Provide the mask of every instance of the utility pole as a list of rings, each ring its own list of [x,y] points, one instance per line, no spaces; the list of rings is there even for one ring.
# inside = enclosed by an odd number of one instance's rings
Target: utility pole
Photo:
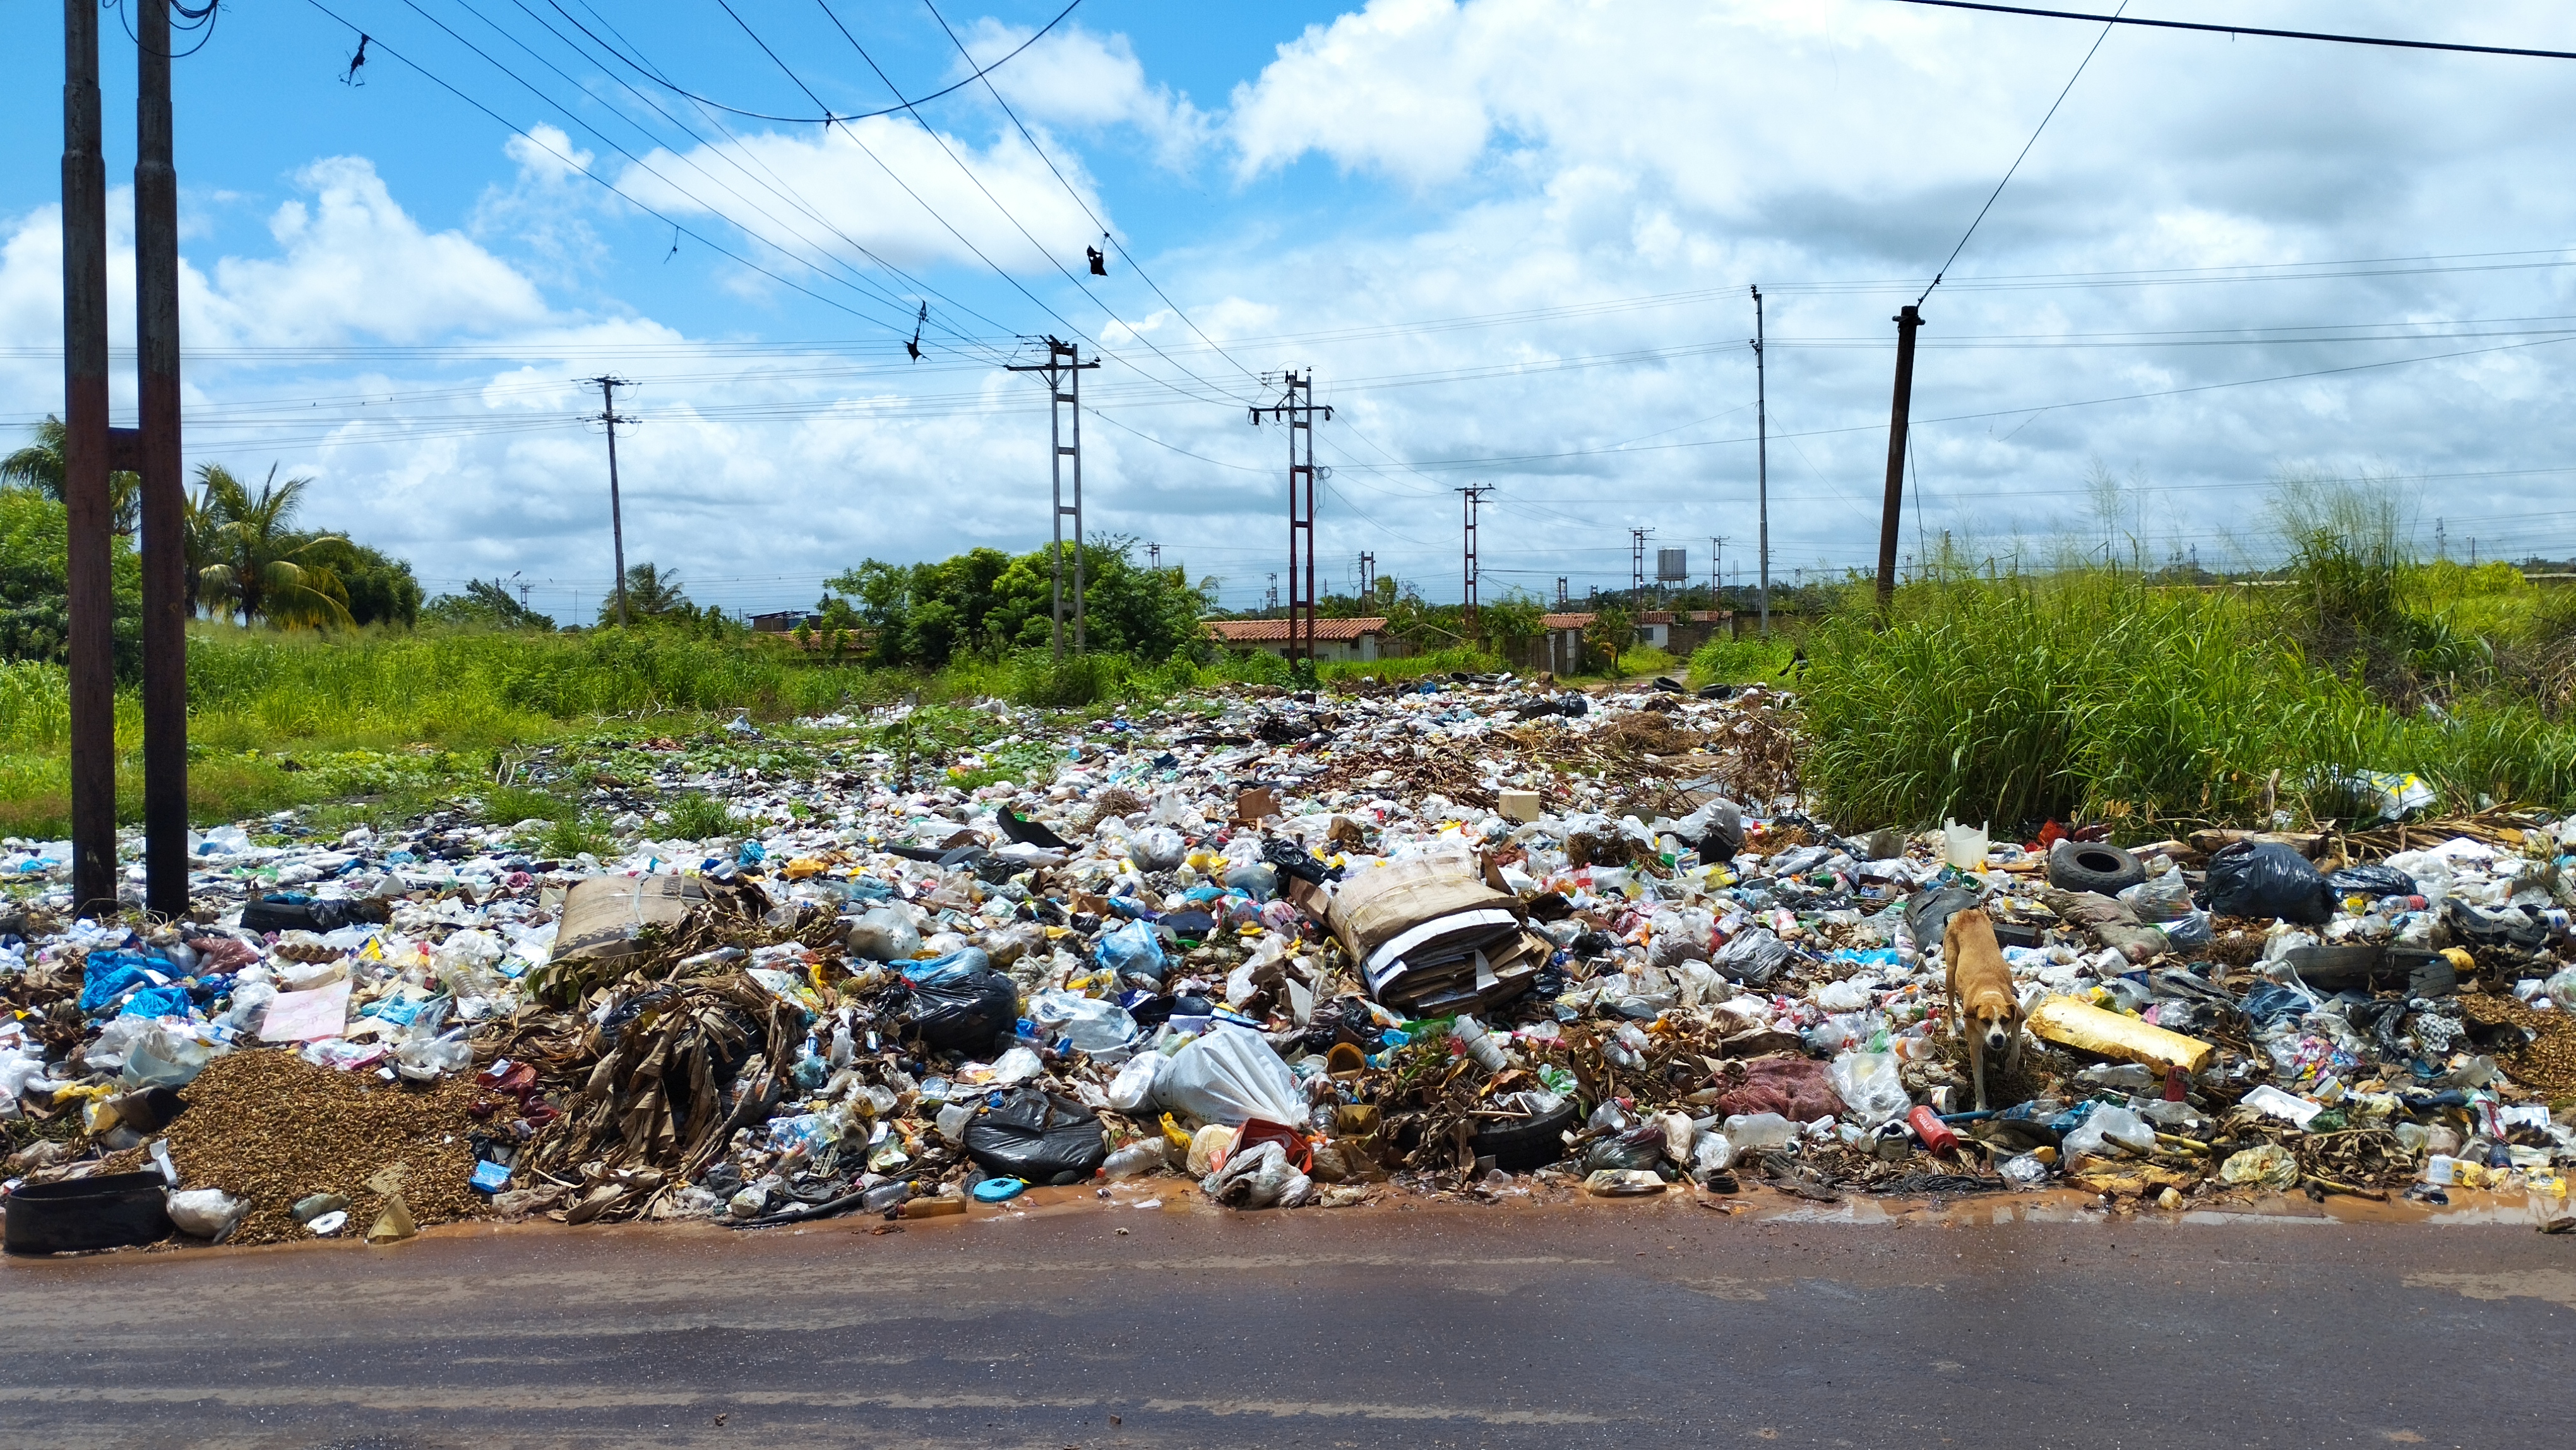
[[[2445,531],[2446,519],[2441,517],[2437,517],[2436,526],[2436,554],[2437,560],[2447,560],[2447,553]]]
[[[1632,527],[1629,531],[1632,536],[1632,604],[1642,600],[1645,586],[1644,551],[1646,538],[1652,531],[1647,528]]]
[[[1757,320],[1757,334],[1753,346],[1757,367],[1757,457],[1759,618],[1759,631],[1767,637],[1770,587],[1767,505],[1767,389],[1764,314],[1758,285],[1751,289]]]
[[[140,0],[136,15],[138,54],[138,143],[134,176],[140,435],[139,443],[144,730],[146,910],[159,917],[183,917],[189,905],[185,538],[182,472],[178,230],[171,91],[170,0]]]
[[[1560,610],[1569,602],[1568,576],[1558,576],[1556,582],[1556,603]]]
[[[1375,596],[1376,562],[1373,551],[1364,551],[1358,555],[1359,593],[1364,601]]]
[[[1268,580],[1263,608],[1265,613],[1276,610],[1279,604],[1278,587],[1278,575],[1276,571],[1270,571],[1267,576]]]
[[[1328,422],[1333,409],[1313,403],[1312,369],[1303,374],[1286,372],[1284,397],[1268,409],[1274,421],[1284,422],[1288,427],[1289,581],[1287,658],[1293,666],[1302,660],[1310,674],[1313,668],[1316,613],[1316,511],[1318,471],[1314,461],[1314,416],[1319,410]],[[1259,424],[1263,408],[1250,408],[1251,422]]]
[[[1160,570],[1160,546],[1158,542],[1148,544],[1149,562],[1149,568]]]
[[[64,302],[65,462],[70,820],[75,914],[102,916],[116,909],[114,695],[110,532],[106,216],[96,0],[65,0],[64,138],[61,168]]]
[[[1464,510],[1463,601],[1462,632],[1470,636],[1475,634],[1479,613],[1479,573],[1477,547],[1477,512],[1480,498],[1496,490],[1493,485],[1473,485],[1456,488],[1462,495]]]
[[[1077,655],[1087,649],[1084,600],[1085,572],[1082,556],[1081,462],[1079,424],[1079,373],[1102,365],[1095,359],[1087,364],[1079,360],[1077,347],[1049,335],[1045,340],[1050,354],[1045,365],[1011,365],[1007,371],[1045,374],[1049,390],[1054,533],[1051,640],[1054,658],[1060,662],[1064,651],[1064,519],[1069,514],[1074,520],[1074,636]],[[1069,507],[1064,500],[1064,459],[1073,459],[1073,502]]]
[[[1710,586],[1712,609],[1720,608],[1722,597],[1722,572],[1720,560],[1724,538],[1714,536],[1710,538],[1711,547],[1710,556],[1711,565]]]
[[[615,442],[617,426],[639,420],[615,414],[613,397],[615,388],[631,385],[625,380],[609,374],[583,380],[597,384],[602,390],[604,411],[595,420],[602,423],[607,436],[612,523],[613,563],[615,571],[616,620],[621,628],[630,623],[622,535],[622,509]]]
[[[1878,610],[1884,618],[1892,607],[1901,512],[1916,334],[1922,322],[1917,305],[1907,304],[1897,314],[1898,344],[1876,589]]]

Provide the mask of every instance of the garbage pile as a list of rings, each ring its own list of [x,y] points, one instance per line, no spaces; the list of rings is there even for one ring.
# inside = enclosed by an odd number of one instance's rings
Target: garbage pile
[[[1992,842],[1983,828],[1837,830],[1799,809],[1794,700],[1759,689],[1576,694],[1508,676],[1460,677],[1318,695],[1245,690],[1099,720],[981,705],[965,746],[923,776],[909,707],[680,740],[613,741],[618,770],[528,777],[618,814],[612,853],[548,857],[549,821],[494,822],[470,799],[392,830],[315,834],[296,813],[205,833],[189,921],[71,920],[60,845],[7,841],[0,868],[20,891],[0,923],[0,1099],[13,1247],[86,1247],[165,1236],[255,1242],[340,1234],[387,1241],[465,1214],[774,1225],[845,1213],[932,1217],[1046,1188],[1168,1177],[1229,1208],[1343,1205],[1404,1192],[1484,1200],[1505,1192],[1949,1196],[2066,1186],[2138,1207],[2291,1191],[2442,1200],[2456,1187],[2564,1196],[2576,1086],[2576,822],[2486,815],[2312,835],[2212,831],[2122,850],[2100,826]],[[1978,1063],[1946,992],[1945,928],[1982,913],[2009,973],[2010,1052]],[[672,808],[700,796],[722,805],[721,833],[676,837]]]

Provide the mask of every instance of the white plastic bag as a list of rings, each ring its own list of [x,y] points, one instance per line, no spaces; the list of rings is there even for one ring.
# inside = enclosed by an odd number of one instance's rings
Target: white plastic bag
[[[2129,907],[2142,924],[2157,924],[2177,921],[2192,914],[2193,908],[2188,881],[2180,870],[2175,868],[2117,892],[2117,899]]]
[[[1115,1003],[1064,991],[1040,992],[1030,1000],[1030,1016],[1039,1026],[1058,1032],[1067,1046],[1095,1056],[1128,1046],[1136,1039],[1139,1029],[1132,1016]]]
[[[1275,1141],[1264,1141],[1228,1158],[1222,1167],[1202,1180],[1202,1190],[1225,1206],[1242,1209],[1302,1206],[1312,1195],[1311,1180],[1288,1164],[1282,1146]]]
[[[1854,1118],[1865,1126],[1875,1126],[1902,1117],[1913,1104],[1900,1079],[1898,1061],[1894,1054],[1851,1052],[1837,1057],[1828,1068],[1827,1078]]]
[[[909,960],[919,955],[922,948],[921,934],[905,913],[893,907],[881,906],[868,911],[849,927],[847,942],[851,952],[870,960],[896,962]]]
[[[1211,1123],[1237,1125],[1254,1118],[1294,1127],[1306,1122],[1305,1098],[1289,1068],[1259,1035],[1247,1029],[1219,1026],[1190,1042],[1170,1058],[1155,1087],[1154,1100],[1163,1107]]]
[[[2112,1156],[2109,1149],[2117,1147],[2143,1156],[2154,1148],[2154,1128],[2135,1113],[2125,1108],[2104,1106],[2096,1108],[2080,1125],[2065,1135],[2061,1153],[2069,1160],[2086,1156]]]
[[[1112,1111],[1133,1115],[1147,1111],[1154,1100],[1156,1083],[1168,1059],[1158,1053],[1144,1052],[1130,1059],[1121,1069],[1107,1090],[1106,1099]]]

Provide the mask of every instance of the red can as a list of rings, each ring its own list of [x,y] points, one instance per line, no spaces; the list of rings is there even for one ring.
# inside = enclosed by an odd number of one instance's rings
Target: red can
[[[1958,1151],[1958,1138],[1929,1106],[1915,1106],[1908,1115],[1907,1121],[1926,1150],[1936,1155],[1945,1155]]]

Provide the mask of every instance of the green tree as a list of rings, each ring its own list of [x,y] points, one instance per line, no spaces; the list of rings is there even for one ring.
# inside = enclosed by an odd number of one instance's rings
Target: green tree
[[[1535,597],[1521,590],[1509,590],[1496,601],[1479,605],[1479,626],[1488,649],[1508,661],[1516,660],[1524,646],[1543,632],[1544,605]]]
[[[1587,649],[1607,656],[1612,674],[1618,672],[1620,658],[1634,645],[1636,626],[1632,614],[1623,606],[1611,605],[1598,609],[1592,622],[1583,633]]]
[[[68,632],[67,580],[67,513],[63,504],[34,487],[0,486],[0,659],[66,662]],[[119,536],[110,540],[115,668],[120,679],[137,679],[141,663],[139,562],[129,541]]]
[[[48,415],[33,428],[36,442],[0,458],[0,484],[30,485],[58,503],[67,503],[67,426],[59,415]],[[141,480],[137,473],[118,471],[109,474],[112,531],[130,539],[138,530]]]
[[[288,628],[354,623],[342,571],[362,564],[348,540],[339,535],[301,533],[289,527],[312,480],[299,477],[278,483],[274,464],[256,496],[222,465],[208,464],[198,470],[208,504],[220,518],[212,541],[215,560],[199,572],[199,597],[220,612],[238,612],[245,624],[263,623]]]
[[[429,601],[421,612],[433,622],[458,626],[508,630],[553,631],[556,622],[551,617],[528,608],[513,595],[505,580],[470,580],[461,594],[443,594]]]
[[[628,567],[624,591],[629,622],[655,621],[693,625],[700,623],[698,612],[684,592],[677,571],[663,571],[647,560]],[[618,623],[618,598],[613,591],[602,604],[597,619],[602,626]]]

